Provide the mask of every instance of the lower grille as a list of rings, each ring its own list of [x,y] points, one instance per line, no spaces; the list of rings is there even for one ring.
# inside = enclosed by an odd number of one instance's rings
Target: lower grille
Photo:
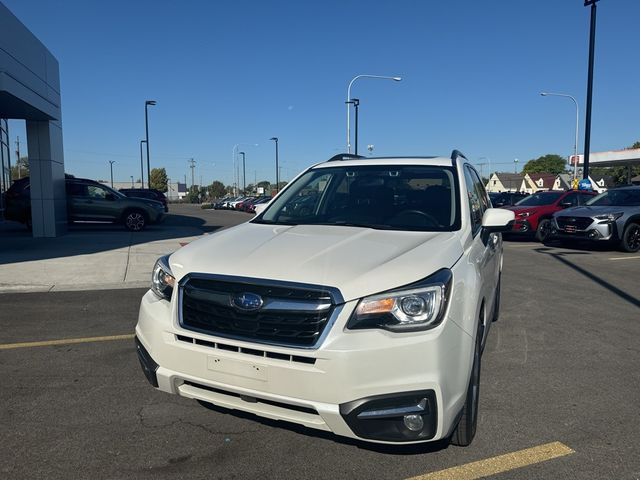
[[[563,230],[585,230],[593,223],[593,219],[589,217],[578,217],[560,216],[555,219],[559,228]]]
[[[276,345],[309,348],[315,346],[327,326],[335,307],[335,302],[333,294],[322,287],[272,285],[249,279],[240,280],[192,277],[182,282],[180,288],[180,323],[186,329],[222,337]],[[260,306],[248,311],[234,305],[234,299],[247,295],[260,298]]]

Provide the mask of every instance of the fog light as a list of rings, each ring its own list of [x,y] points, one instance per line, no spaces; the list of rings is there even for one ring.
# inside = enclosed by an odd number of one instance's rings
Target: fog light
[[[422,430],[424,426],[424,422],[421,415],[413,414],[403,416],[404,425],[410,430],[414,432],[417,432]]]

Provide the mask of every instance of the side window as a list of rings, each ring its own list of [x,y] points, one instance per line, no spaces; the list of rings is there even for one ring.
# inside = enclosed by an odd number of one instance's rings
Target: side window
[[[105,199],[107,194],[107,190],[99,186],[95,185],[88,185],[87,187],[88,195],[90,198],[97,199]]]
[[[480,229],[482,221],[482,216],[484,212],[483,205],[484,200],[480,197],[478,189],[476,187],[477,177],[471,169],[471,168],[465,165],[464,170],[466,192],[468,198],[470,213],[470,219],[474,237]]]
[[[560,202],[561,204],[565,204],[570,203],[572,207],[573,206],[577,206],[578,205],[578,201],[579,195],[577,192],[572,192],[563,198]]]
[[[78,183],[70,182],[66,182],[66,188],[67,196],[73,196],[77,197],[82,196],[87,196],[86,187],[85,185]]]
[[[596,195],[591,195],[583,193],[579,193],[578,199],[579,201],[579,205],[582,205],[587,204],[585,203]]]

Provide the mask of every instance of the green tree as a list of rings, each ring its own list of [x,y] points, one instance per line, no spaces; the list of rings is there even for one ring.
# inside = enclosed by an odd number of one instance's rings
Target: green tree
[[[548,154],[535,159],[529,160],[523,168],[523,173],[550,173],[555,175],[567,172],[567,163],[566,159],[559,155],[553,154]]]
[[[209,191],[212,198],[220,198],[224,197],[226,190],[224,185],[222,182],[215,180],[217,181],[213,181],[209,188]]]
[[[17,163],[11,167],[11,179],[16,180],[30,175],[29,164],[28,157],[20,157]]]
[[[165,168],[155,168],[151,169],[150,176],[150,188],[158,190],[162,192],[167,192],[168,188],[167,186],[168,180]]]

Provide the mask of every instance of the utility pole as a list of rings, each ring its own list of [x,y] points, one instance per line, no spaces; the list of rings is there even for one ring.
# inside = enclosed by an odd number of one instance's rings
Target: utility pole
[[[194,177],[195,161],[192,157],[189,161],[191,170],[192,183],[191,188],[193,192],[194,189]],[[185,178],[185,182],[186,184],[186,180]]]

